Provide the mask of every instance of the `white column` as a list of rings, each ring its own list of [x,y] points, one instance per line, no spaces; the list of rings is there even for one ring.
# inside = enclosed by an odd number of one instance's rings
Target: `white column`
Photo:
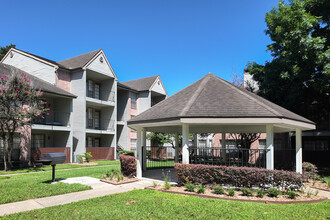
[[[221,146],[220,146],[222,150],[221,152],[221,156],[224,160],[226,157],[226,133],[224,132],[222,132],[222,137]]]
[[[142,139],[143,155],[142,153],[143,159],[142,157],[143,163],[143,171],[146,171],[147,166],[147,162],[146,157],[147,159],[146,152],[146,146],[147,148],[146,144],[147,146],[146,141],[146,129],[144,128],[142,128]]]
[[[301,129],[297,128],[296,131],[296,171],[297,173],[301,173],[302,175],[302,133]]]
[[[267,150],[266,157],[266,168],[272,170],[274,169],[274,129],[272,124],[267,124],[266,127],[266,136],[267,134],[266,141],[266,145],[268,152]]]
[[[136,129],[137,133],[137,143],[136,160],[136,164],[137,178],[141,179],[142,177],[142,134],[141,136],[142,129],[140,128],[138,128]]]
[[[175,148],[175,163],[178,163],[179,162],[178,158],[179,160],[178,155],[179,157],[179,135],[176,131],[175,136],[175,146],[174,144]]]
[[[183,124],[182,127],[182,163],[185,164],[189,164],[189,152],[188,148],[189,140],[189,124]]]

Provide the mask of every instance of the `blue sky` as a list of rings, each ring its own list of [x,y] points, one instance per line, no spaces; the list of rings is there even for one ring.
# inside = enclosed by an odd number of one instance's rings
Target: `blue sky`
[[[211,72],[227,80],[231,80],[233,71],[243,75],[243,70],[249,61],[255,61],[262,64],[271,58],[265,47],[271,42],[264,32],[266,28],[265,19],[265,13],[270,11],[272,7],[277,5],[277,0],[243,0],[237,1],[205,0],[197,1],[193,0],[185,1],[172,0],[96,1],[5,1],[1,1],[2,25],[0,39],[0,45],[3,46],[11,43],[16,44],[18,49],[24,50],[52,60],[58,61],[101,48],[103,49],[120,81],[125,81],[155,75],[160,75],[170,96],[171,95]]]

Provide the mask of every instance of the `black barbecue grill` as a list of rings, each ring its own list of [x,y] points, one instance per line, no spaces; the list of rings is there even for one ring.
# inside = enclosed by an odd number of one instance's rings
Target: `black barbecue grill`
[[[55,182],[55,168],[56,164],[60,164],[64,163],[66,159],[66,155],[63,153],[46,153],[48,154],[44,154],[39,158],[41,159],[35,162],[43,163],[41,164],[46,165],[51,165],[52,167],[52,182]]]

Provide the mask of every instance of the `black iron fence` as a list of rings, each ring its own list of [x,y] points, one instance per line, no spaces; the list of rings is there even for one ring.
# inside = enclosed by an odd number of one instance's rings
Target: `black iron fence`
[[[202,164],[213,165],[236,166],[260,167],[266,167],[266,155],[267,149],[254,149],[232,148],[206,147],[189,147],[189,162],[192,164]]]
[[[192,164],[220,165],[229,166],[237,166],[266,168],[266,155],[269,150],[267,149],[254,149],[232,148],[206,147],[196,147],[192,146],[188,148],[189,154],[189,163]],[[147,146],[145,152],[146,164],[147,169],[160,168],[166,168],[174,166],[175,161],[182,162],[182,148],[178,147],[178,159],[175,158],[175,147],[169,146]],[[291,170],[295,170],[295,149],[286,149],[282,150],[278,149],[274,149],[274,163],[275,169]]]

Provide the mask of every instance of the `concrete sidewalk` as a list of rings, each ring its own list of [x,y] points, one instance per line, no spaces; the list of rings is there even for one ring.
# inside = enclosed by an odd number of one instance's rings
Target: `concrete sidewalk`
[[[59,205],[61,205],[88,199],[119,193],[126,192],[136,189],[143,189],[147,186],[151,186],[153,182],[146,180],[141,180],[137,182],[120,185],[114,185],[93,180],[91,180],[96,178],[81,179],[67,180],[68,182],[74,183],[83,181],[85,185],[92,186],[93,189],[84,191],[71,193],[60,195],[28,200],[17,202],[0,205],[0,216],[21,212]]]

